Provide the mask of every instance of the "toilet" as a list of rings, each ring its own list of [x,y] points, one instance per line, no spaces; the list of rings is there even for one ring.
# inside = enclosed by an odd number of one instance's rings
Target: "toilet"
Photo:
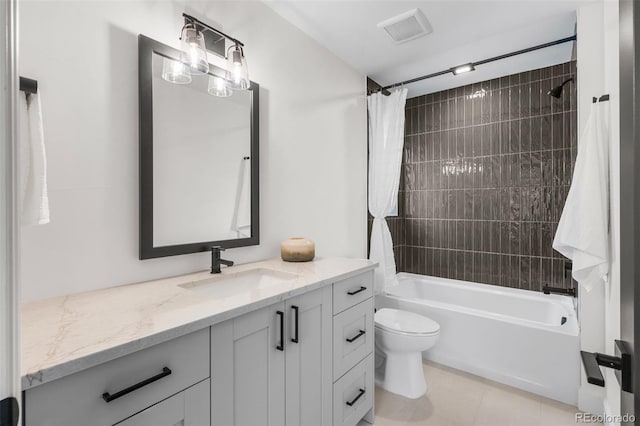
[[[410,398],[415,399],[425,394],[427,387],[422,368],[422,352],[431,348],[437,341],[440,331],[440,327],[438,323],[424,316],[412,312],[395,309],[384,308],[376,310],[375,317],[375,330],[376,362],[376,384],[390,392]]]

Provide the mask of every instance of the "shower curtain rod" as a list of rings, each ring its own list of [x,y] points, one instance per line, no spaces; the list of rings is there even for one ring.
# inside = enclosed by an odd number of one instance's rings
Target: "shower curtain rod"
[[[577,40],[577,35],[571,36],[542,44],[501,55],[486,59],[469,63],[473,67],[500,60],[541,49]],[[396,87],[420,81],[442,75],[452,73],[454,68],[449,69],[422,76],[385,86],[378,90],[383,91]]]

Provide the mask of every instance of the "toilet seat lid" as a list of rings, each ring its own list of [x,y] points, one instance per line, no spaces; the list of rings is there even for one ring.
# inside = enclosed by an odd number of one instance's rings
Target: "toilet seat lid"
[[[374,318],[376,326],[394,332],[417,334],[433,334],[439,332],[440,328],[438,323],[424,316],[412,312],[394,309],[384,308],[376,311]]]

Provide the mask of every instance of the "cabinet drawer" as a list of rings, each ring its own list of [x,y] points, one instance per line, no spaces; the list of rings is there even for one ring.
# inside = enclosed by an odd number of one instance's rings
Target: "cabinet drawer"
[[[373,354],[369,354],[366,358],[349,371],[334,384],[334,405],[333,426],[355,426],[369,410],[373,408],[374,394],[374,363]]]
[[[25,391],[25,423],[29,426],[59,426],[112,425],[209,377],[209,329],[205,329],[149,348]],[[153,377],[158,379],[118,397],[121,390],[132,389],[135,385]],[[109,393],[113,399],[109,402],[104,401],[105,393]]]
[[[374,324],[373,320],[374,310],[373,299],[369,299],[333,317],[333,356],[334,380],[341,376],[373,351],[374,341]]]
[[[210,411],[209,407],[210,381],[207,379],[157,404],[152,406],[114,426],[210,426]]]
[[[333,283],[333,311],[334,315],[339,313],[373,296],[373,270],[368,272]]]

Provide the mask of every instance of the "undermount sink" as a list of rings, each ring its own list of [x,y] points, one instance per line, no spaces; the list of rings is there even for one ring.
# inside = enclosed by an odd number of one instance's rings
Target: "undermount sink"
[[[236,296],[242,293],[260,291],[276,286],[289,283],[300,277],[299,275],[291,273],[263,268],[259,268],[230,274],[226,274],[217,276],[204,280],[178,285],[188,290],[212,297],[221,298]]]

